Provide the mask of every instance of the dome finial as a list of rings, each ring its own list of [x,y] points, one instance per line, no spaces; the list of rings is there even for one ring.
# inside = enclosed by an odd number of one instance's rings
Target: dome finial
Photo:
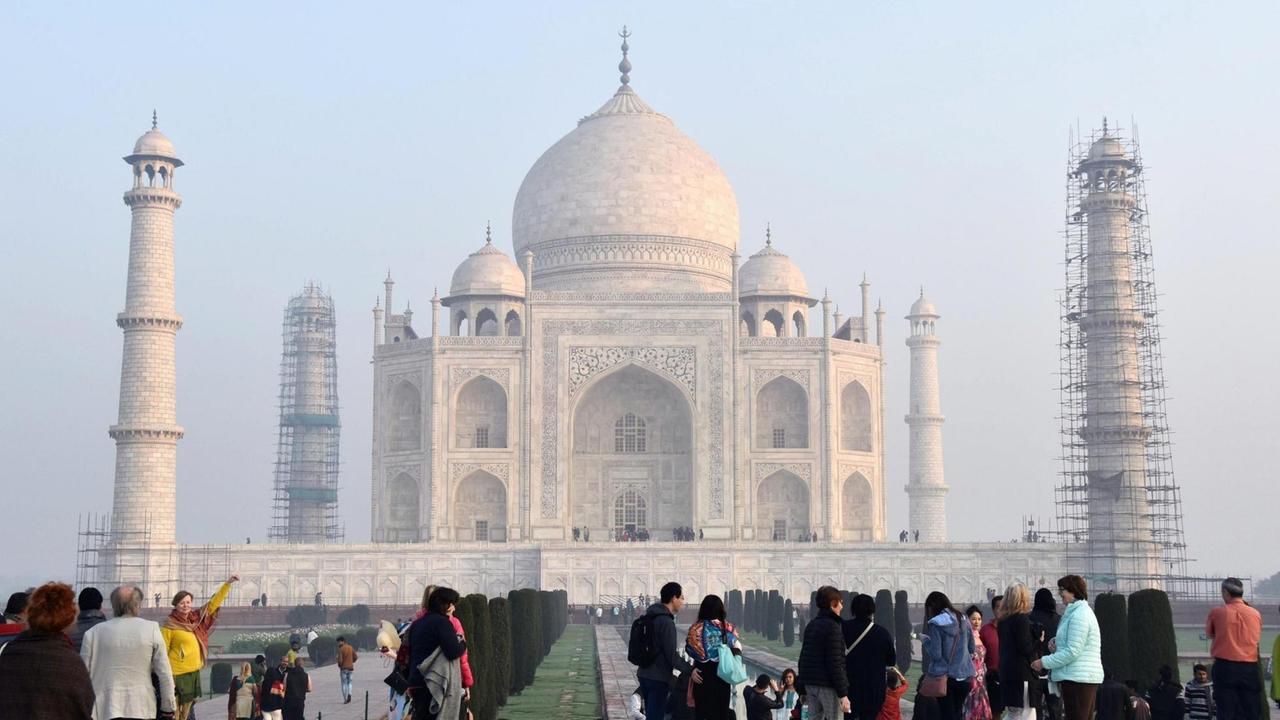
[[[490,221],[486,221],[486,245],[491,245],[491,226]]]
[[[920,287],[920,298],[924,298],[924,287],[922,284]]]
[[[157,111],[153,108],[152,130],[156,130],[158,126],[158,120]]]
[[[766,225],[766,247],[771,247],[771,223],[767,222]]]
[[[1108,135],[1108,120],[1104,115],[1103,122],[1103,135],[1104,137]]]
[[[629,73],[632,68],[631,64],[628,58],[629,45],[627,41],[631,34],[625,25],[619,35],[623,40],[621,47],[623,56],[618,66],[618,68],[621,73],[621,83],[624,87],[629,85]]]

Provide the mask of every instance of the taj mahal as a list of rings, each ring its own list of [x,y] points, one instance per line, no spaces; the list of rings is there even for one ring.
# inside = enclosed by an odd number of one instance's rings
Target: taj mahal
[[[373,421],[370,458],[371,536],[368,541],[183,546],[175,529],[177,447],[182,435],[174,406],[174,343],[182,324],[173,303],[174,216],[181,203],[173,179],[182,166],[172,142],[153,125],[127,157],[134,185],[124,196],[134,215],[125,310],[117,318],[125,336],[119,422],[110,429],[118,449],[110,542],[98,550],[97,582],[137,581],[146,593],[209,592],[230,570],[242,576],[231,601],[245,603],[265,592],[274,604],[307,602],[319,591],[331,603],[412,603],[432,583],[493,595],[520,587],[566,590],[576,604],[655,592],[667,579],[682,582],[688,598],[741,586],[774,589],[799,600],[824,583],[861,591],[905,588],[915,599],[936,588],[964,601],[1017,580],[1041,585],[1067,571],[1067,552],[1061,543],[948,543],[938,362],[942,316],[922,291],[906,315],[911,362],[910,388],[883,386],[885,310],[873,304],[867,277],[849,279],[858,312],[843,317],[827,292],[817,293],[771,231],[742,233],[734,189],[713,158],[634,90],[625,36],[619,88],[534,162],[514,199],[509,253],[488,233],[462,248],[446,293],[433,295],[427,319],[397,302],[394,264],[372,315],[373,388]],[[909,391],[909,508],[911,543],[886,528],[886,501],[905,489],[886,486],[885,425],[884,396]],[[346,483],[361,482],[362,461],[348,464]]]

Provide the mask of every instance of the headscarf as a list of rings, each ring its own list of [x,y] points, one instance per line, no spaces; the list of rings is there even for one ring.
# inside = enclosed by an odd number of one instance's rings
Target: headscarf
[[[164,627],[174,630],[190,632],[196,637],[200,651],[201,666],[205,664],[208,656],[209,640],[211,629],[216,620],[217,611],[209,612],[207,603],[198,610],[189,610],[185,614],[175,608],[166,619]]]

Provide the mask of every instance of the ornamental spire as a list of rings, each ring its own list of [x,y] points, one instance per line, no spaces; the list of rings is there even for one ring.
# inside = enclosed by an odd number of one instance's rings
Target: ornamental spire
[[[486,221],[486,245],[491,245],[491,226],[490,221]]]
[[[157,113],[155,109],[153,109],[152,130],[156,130],[158,126],[158,118]]]
[[[766,226],[766,247],[771,247],[772,243],[771,238],[771,223],[767,221]]]
[[[627,40],[631,35],[625,25],[619,35],[622,39],[621,49],[623,56],[618,66],[621,75],[620,79],[623,86],[629,86],[629,76],[632,66],[628,58],[629,45]]]

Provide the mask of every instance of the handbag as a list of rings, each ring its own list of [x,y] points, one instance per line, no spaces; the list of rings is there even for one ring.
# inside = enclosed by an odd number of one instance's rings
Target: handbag
[[[397,669],[393,668],[391,672],[385,677],[383,682],[387,685],[398,695],[403,695],[408,690],[409,684],[407,679],[404,674]]]
[[[744,663],[740,656],[731,652],[727,645],[721,645],[717,665],[717,676],[731,686],[745,683],[748,679]]]
[[[926,675],[922,680],[917,694],[927,697],[936,698],[943,698],[948,696],[948,676],[944,674],[940,676],[934,676]],[[947,664],[950,668],[962,639],[958,636],[955,642]]]

